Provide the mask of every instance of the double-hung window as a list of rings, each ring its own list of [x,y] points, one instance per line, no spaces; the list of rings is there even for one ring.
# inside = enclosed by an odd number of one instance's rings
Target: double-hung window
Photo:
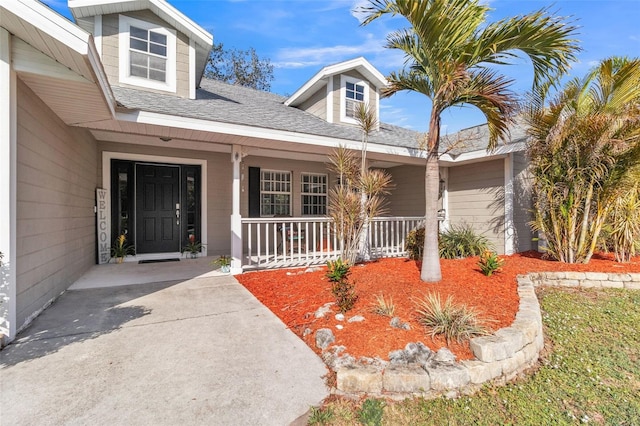
[[[364,101],[364,97],[365,89],[364,85],[351,82],[347,81],[345,87],[345,116],[351,118],[355,118],[357,110]]]
[[[120,15],[120,81],[125,83],[162,90],[175,92],[176,80],[176,36],[174,31],[143,21]]]
[[[261,170],[260,183],[260,206],[261,216],[291,216],[291,172],[287,171]]]
[[[301,173],[301,197],[302,215],[312,215],[317,216],[326,215],[327,209],[327,174]]]

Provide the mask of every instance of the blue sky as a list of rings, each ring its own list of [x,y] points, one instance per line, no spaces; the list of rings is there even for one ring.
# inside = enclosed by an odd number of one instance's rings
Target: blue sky
[[[384,17],[365,27],[360,26],[352,11],[367,0],[168,0],[171,4],[214,35],[214,40],[228,47],[243,49],[254,47],[261,57],[270,59],[275,67],[271,91],[285,95],[293,93],[324,66],[363,55],[385,75],[403,66],[403,55],[383,47],[387,33],[407,25],[402,18]],[[577,37],[583,50],[579,55],[579,62],[573,65],[572,76],[583,76],[597,61],[612,55],[640,56],[640,0],[563,0],[549,1],[527,0],[490,0],[492,10],[489,17],[491,21],[534,11],[548,6],[556,15],[566,16],[580,27]],[[430,103],[423,95],[402,93],[381,101],[381,121],[423,131],[427,129]],[[443,131],[447,133],[485,122],[483,116],[471,107],[450,109],[442,115]],[[502,72],[515,80],[513,90],[522,94],[531,87],[532,71],[530,64],[524,59],[511,66],[502,67]],[[70,16],[64,0],[44,0],[44,2],[65,16]]]

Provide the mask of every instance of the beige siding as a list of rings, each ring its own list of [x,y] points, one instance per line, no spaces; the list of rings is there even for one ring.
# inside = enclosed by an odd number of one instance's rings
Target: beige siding
[[[416,166],[398,166],[386,170],[391,174],[393,181],[394,188],[389,198],[389,212],[391,216],[424,216],[425,208],[424,175],[425,171],[424,167]]]
[[[341,75],[344,75],[356,79],[368,82],[369,88],[369,105],[374,111],[377,109],[376,94],[376,89],[363,75],[355,70],[351,70],[340,75],[336,75],[333,77],[334,81],[333,90],[334,90],[333,103],[333,118],[335,123],[341,123],[341,98],[342,94],[341,79]]]
[[[177,158],[178,160],[167,160],[167,163],[179,163],[179,158],[206,160],[207,164],[207,225],[208,229],[207,242],[207,249],[208,255],[228,254],[230,249],[230,221],[232,197],[232,165],[229,154],[174,149],[170,148],[121,144],[99,141],[99,151],[119,152]],[[102,164],[100,164],[100,182],[102,182]]]
[[[533,241],[534,235],[528,223],[533,220],[532,207],[531,176],[527,168],[528,164],[525,152],[514,153],[513,161],[514,175],[514,212],[513,216],[514,220],[515,235],[514,248],[516,252],[520,252],[530,250],[537,250],[537,243]]]
[[[17,215],[17,320],[18,326],[67,288],[95,262],[95,217],[94,213],[97,160],[96,142],[87,131],[67,127],[26,85],[19,81],[18,90]]]
[[[504,160],[493,160],[493,161],[457,166],[449,168],[448,188],[449,206],[449,217],[451,225],[469,224],[479,233],[486,236],[492,242],[499,253],[504,253]]]
[[[102,57],[103,66],[111,84],[126,86],[128,85],[119,82],[119,14],[103,15],[103,36],[102,40],[103,44]],[[189,41],[187,36],[179,32],[177,33],[176,60],[176,77],[177,81],[176,88],[176,95],[183,97],[189,97]],[[125,15],[133,18],[160,25],[166,28],[175,29],[150,11],[146,10],[142,11],[128,12]],[[168,93],[162,91],[145,88],[139,88],[145,90],[161,93]]]
[[[327,93],[326,86],[324,86],[315,93],[308,99],[300,105],[300,109],[308,112],[322,119],[326,120],[327,116]]]
[[[301,173],[320,173],[329,174],[326,164],[313,162],[299,161],[294,161],[286,159],[280,159],[260,157],[253,157],[249,156],[243,161],[242,172],[245,177],[242,183],[241,213],[243,217],[248,217],[248,198],[249,194],[248,181],[248,167],[257,167],[264,169],[284,171],[288,171],[292,172],[292,215],[297,217],[302,215],[301,210]],[[329,175],[328,190],[335,184],[335,178]]]

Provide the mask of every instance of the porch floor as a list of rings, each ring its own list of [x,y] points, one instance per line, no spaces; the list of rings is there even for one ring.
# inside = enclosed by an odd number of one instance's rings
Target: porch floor
[[[120,264],[112,263],[92,266],[83,276],[70,286],[68,290],[75,290],[152,283],[229,275],[220,272],[211,263],[217,256],[195,258],[182,258],[178,261],[140,264],[136,262],[127,262]]]

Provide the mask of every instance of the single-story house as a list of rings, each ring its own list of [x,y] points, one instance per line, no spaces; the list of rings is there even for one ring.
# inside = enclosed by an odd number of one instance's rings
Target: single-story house
[[[202,78],[213,36],[163,0],[68,0],[74,23],[35,0],[0,0],[0,250],[3,254],[0,288],[0,331],[9,341],[53,300],[93,265],[109,262],[111,244],[122,233],[137,252],[132,261],[181,257],[181,250],[191,238],[203,244],[202,255],[231,255],[233,274],[252,267],[304,265],[323,262],[337,249],[336,236],[327,217],[328,191],[337,179],[328,169],[328,156],[339,146],[361,151],[362,134],[354,118],[354,106],[366,101],[378,115],[385,77],[362,57],[324,67],[289,98]],[[440,158],[441,176],[442,227],[465,222],[490,239],[500,254],[532,248],[524,137],[520,128],[512,130],[512,141],[488,153],[486,126],[478,126],[448,137],[455,144]],[[371,224],[371,249],[381,255],[402,255],[404,236],[424,218],[424,154],[418,147],[419,133],[381,122],[368,140],[368,167],[386,169],[396,186],[389,198],[389,214]]]

